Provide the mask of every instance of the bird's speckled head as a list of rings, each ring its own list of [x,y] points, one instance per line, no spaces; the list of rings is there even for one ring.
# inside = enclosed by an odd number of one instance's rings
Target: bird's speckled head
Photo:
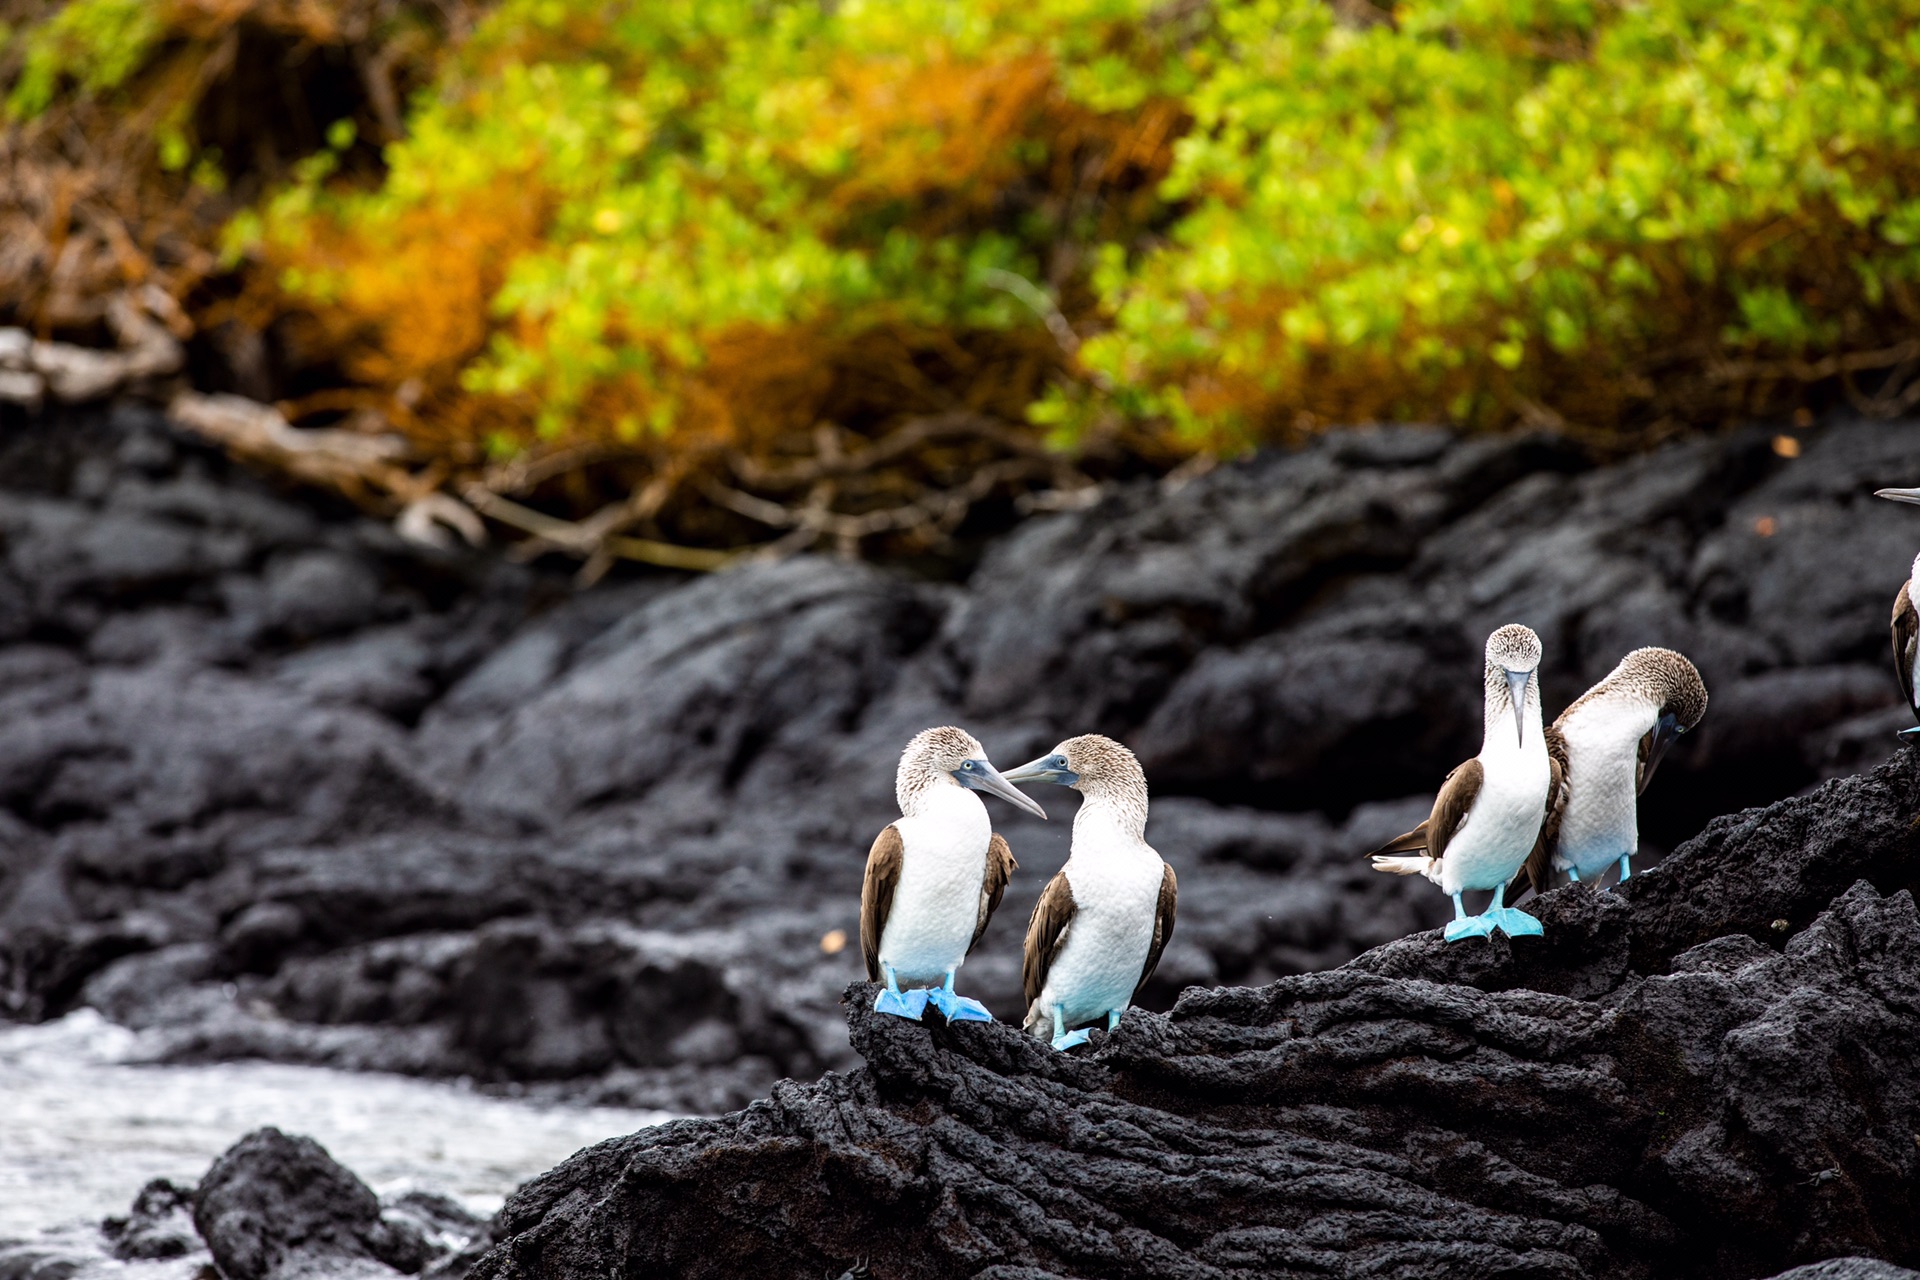
[[[898,776],[904,778],[910,773],[931,775],[948,774],[962,767],[967,760],[986,756],[985,748],[971,733],[954,726],[939,726],[926,729],[917,734],[908,742],[901,755]]]
[[[1007,772],[1009,782],[1049,782],[1079,790],[1089,800],[1119,809],[1136,828],[1143,829],[1147,815],[1148,793],[1144,772],[1134,754],[1124,745],[1103,735],[1089,733],[1059,742],[1050,753]]]
[[[1492,632],[1487,641],[1485,653],[1489,665],[1516,674],[1532,672],[1538,668],[1543,652],[1541,641],[1533,630],[1521,624],[1507,624]]]
[[[1068,784],[1083,790],[1109,786],[1146,789],[1144,772],[1133,752],[1122,744],[1104,735],[1086,734],[1065,740],[1056,746],[1052,755],[1060,758],[1068,771],[1076,775],[1076,780]]]
[[[1044,809],[1011,785],[992,765],[982,744],[971,734],[955,726],[940,726],[924,730],[912,738],[903,750],[896,772],[896,799],[903,814],[916,814],[932,788],[953,785],[972,791],[990,792],[1044,819]]]
[[[1627,685],[1641,691],[1658,707],[1660,716],[1671,715],[1678,730],[1684,732],[1696,727],[1705,714],[1708,696],[1703,680],[1694,664],[1683,655],[1671,649],[1648,647],[1632,651],[1621,661],[1605,683]]]

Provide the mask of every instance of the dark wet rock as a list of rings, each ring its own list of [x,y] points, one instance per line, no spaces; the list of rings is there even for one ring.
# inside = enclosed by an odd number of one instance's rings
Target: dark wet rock
[[[202,1244],[193,1220],[194,1189],[163,1178],[157,1178],[148,1182],[137,1195],[127,1216],[108,1218],[101,1228],[113,1256],[123,1261],[164,1259],[182,1257],[200,1250]]]
[[[249,1134],[214,1162],[194,1195],[193,1221],[225,1280],[285,1280],[292,1277],[375,1275],[420,1272],[437,1252],[416,1221],[401,1216],[385,1217],[376,1195],[313,1140],[266,1127]]]
[[[1551,438],[1462,439],[1415,427],[1334,433],[1304,450],[1234,462],[1183,485],[1118,485],[1090,509],[1031,520],[999,540],[963,586],[813,556],[700,579],[655,573],[574,593],[563,575],[405,544],[386,526],[243,472],[133,404],[0,423],[0,990],[0,1016],[43,1019],[92,1002],[178,1060],[241,1056],[455,1076],[680,1109],[740,1106],[774,1082],[854,1063],[836,996],[859,972],[856,910],[864,851],[893,811],[891,771],[906,737],[931,723],[964,722],[1007,764],[1090,728],[1124,737],[1146,759],[1157,797],[1150,834],[1183,879],[1183,921],[1145,1002],[1167,1009],[1184,985],[1253,984],[1336,966],[1446,914],[1429,885],[1370,874],[1359,854],[1419,820],[1433,785],[1478,740],[1478,652],[1490,625],[1520,619],[1546,637],[1548,703],[1564,704],[1635,645],[1671,642],[1698,659],[1714,695],[1706,723],[1670,756],[1644,807],[1645,866],[1715,816],[1881,763],[1905,714],[1884,658],[1886,605],[1920,541],[1913,512],[1868,496],[1906,465],[1912,424],[1840,423],[1805,433],[1801,458],[1780,460],[1763,432],[1726,434],[1602,468]],[[1019,936],[1040,885],[1065,856],[1074,796],[1044,795],[1052,824],[994,809],[1023,866],[965,979],[1003,1017],[1019,1013]]]
[[[1775,1276],[1770,1280],[1915,1280],[1920,1277],[1920,1273],[1871,1258],[1852,1257],[1840,1259],[1833,1259],[1792,1269]]]
[[[1753,1277],[1834,1258],[1813,1276],[1894,1275],[1920,1260],[1920,930],[1910,885],[1920,870],[1920,752],[1905,751],[1870,775],[1829,783],[1811,795],[1721,820],[1616,894],[1573,884],[1537,900],[1544,938],[1446,944],[1433,932],[1402,939],[1335,970],[1285,978],[1260,988],[1188,989],[1166,1016],[1136,1010],[1089,1052],[1061,1055],[1009,1025],[913,1023],[871,1014],[872,985],[848,988],[848,1027],[865,1065],[810,1085],[788,1083],[737,1115],[671,1124],[591,1148],[517,1191],[495,1221],[501,1243],[476,1266],[474,1280],[570,1280],[607,1275],[830,1276],[863,1258],[874,1276],[1358,1276]]]

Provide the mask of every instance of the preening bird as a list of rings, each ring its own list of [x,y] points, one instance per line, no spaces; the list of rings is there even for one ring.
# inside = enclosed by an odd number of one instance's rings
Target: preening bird
[[[1549,751],[1560,763],[1564,775],[1552,793],[1541,836],[1524,870],[1537,892],[1546,890],[1553,872],[1565,872],[1575,881],[1596,876],[1617,861],[1623,881],[1631,875],[1631,857],[1638,848],[1637,802],[1667,750],[1679,736],[1697,725],[1705,714],[1708,694],[1697,669],[1686,657],[1668,648],[1642,648],[1627,654],[1610,674],[1570,705],[1546,731]]]
[[[1511,936],[1540,935],[1542,925],[1530,915],[1504,905],[1504,889],[1526,862],[1541,832],[1550,793],[1558,788],[1557,764],[1550,759],[1543,727],[1538,670],[1543,651],[1538,636],[1526,626],[1511,623],[1492,632],[1485,647],[1484,739],[1479,755],[1454,769],[1445,779],[1427,821],[1371,854],[1373,869],[1403,875],[1422,874],[1452,897],[1456,917],[1445,929],[1446,941],[1489,935],[1497,927]],[[1466,889],[1493,889],[1492,903],[1479,915],[1468,917],[1461,896]]]
[[[954,993],[955,973],[983,934],[1017,864],[1006,841],[992,831],[991,820],[977,792],[989,792],[1045,819],[1043,808],[1013,786],[992,766],[982,745],[964,730],[948,726],[926,729],[907,743],[896,772],[896,797],[903,816],[881,831],[869,853],[862,895],[861,942],[869,980],[886,984],[875,1000],[876,1011],[918,1020],[930,1001],[950,1020],[992,1020],[983,1004]]]
[[[1177,901],[1176,875],[1143,837],[1149,809],[1145,776],[1134,754],[1123,745],[1102,735],[1086,735],[1062,741],[1047,755],[1007,772],[1008,782],[1048,782],[1080,790],[1084,798],[1075,819],[1069,858],[1044,889],[1027,926],[1023,970],[1027,1030],[1062,1050],[1088,1041],[1085,1025],[1104,1018],[1111,1032],[1153,973],[1173,931]]]

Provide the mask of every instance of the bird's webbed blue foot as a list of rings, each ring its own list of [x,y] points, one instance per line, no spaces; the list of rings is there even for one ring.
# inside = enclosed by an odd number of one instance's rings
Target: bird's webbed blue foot
[[[1493,930],[1493,921],[1485,914],[1474,916],[1467,916],[1460,892],[1453,892],[1452,897],[1456,917],[1445,927],[1444,938],[1445,942],[1453,942],[1468,938],[1489,936]]]
[[[1117,1030],[1121,1022],[1124,1013],[1123,1009],[1109,1010],[1107,1017],[1107,1030],[1110,1034]]]
[[[1916,740],[1920,740],[1920,725],[1898,731],[1897,737],[1903,741],[1912,742]]]
[[[882,969],[885,985],[875,998],[874,1011],[918,1021],[922,1019],[929,995],[925,989],[900,990],[895,972],[891,964],[883,964]]]
[[[929,992],[923,989],[902,991],[895,989],[883,989],[878,993],[873,1007],[875,1011],[917,1021],[922,1019],[929,997]]]
[[[1623,883],[1631,877],[1632,873],[1630,855],[1622,855],[1619,860],[1619,882]]]
[[[1070,1032],[1066,1031],[1062,1012],[1056,1004],[1052,1010],[1053,1037],[1050,1043],[1055,1051],[1064,1051],[1075,1046],[1088,1043],[1090,1036],[1089,1030],[1084,1028]]]
[[[1543,927],[1540,921],[1531,915],[1515,908],[1505,906],[1488,910],[1486,915],[1491,918],[1493,925],[1511,937],[1543,935]]]
[[[1444,933],[1444,941],[1453,942],[1469,938],[1490,936],[1495,927],[1495,921],[1486,914],[1475,916],[1457,918],[1447,924]]]
[[[973,999],[957,995],[949,988],[937,988],[925,993],[928,1001],[950,1021],[993,1021],[993,1017],[983,1004]]]

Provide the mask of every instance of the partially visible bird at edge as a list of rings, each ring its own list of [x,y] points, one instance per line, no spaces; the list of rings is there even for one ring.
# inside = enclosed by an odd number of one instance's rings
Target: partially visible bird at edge
[[[1920,555],[1916,557],[1910,569],[1910,577],[1896,590],[1890,626],[1895,672],[1908,707],[1920,719],[1920,700],[1916,696],[1916,689],[1920,687],[1920,610],[1916,609],[1915,595],[1920,592]],[[1920,488],[1883,488],[1876,491],[1876,496],[1902,503],[1920,505]],[[1920,724],[1900,731],[1899,736],[1907,740],[1920,739]]]

